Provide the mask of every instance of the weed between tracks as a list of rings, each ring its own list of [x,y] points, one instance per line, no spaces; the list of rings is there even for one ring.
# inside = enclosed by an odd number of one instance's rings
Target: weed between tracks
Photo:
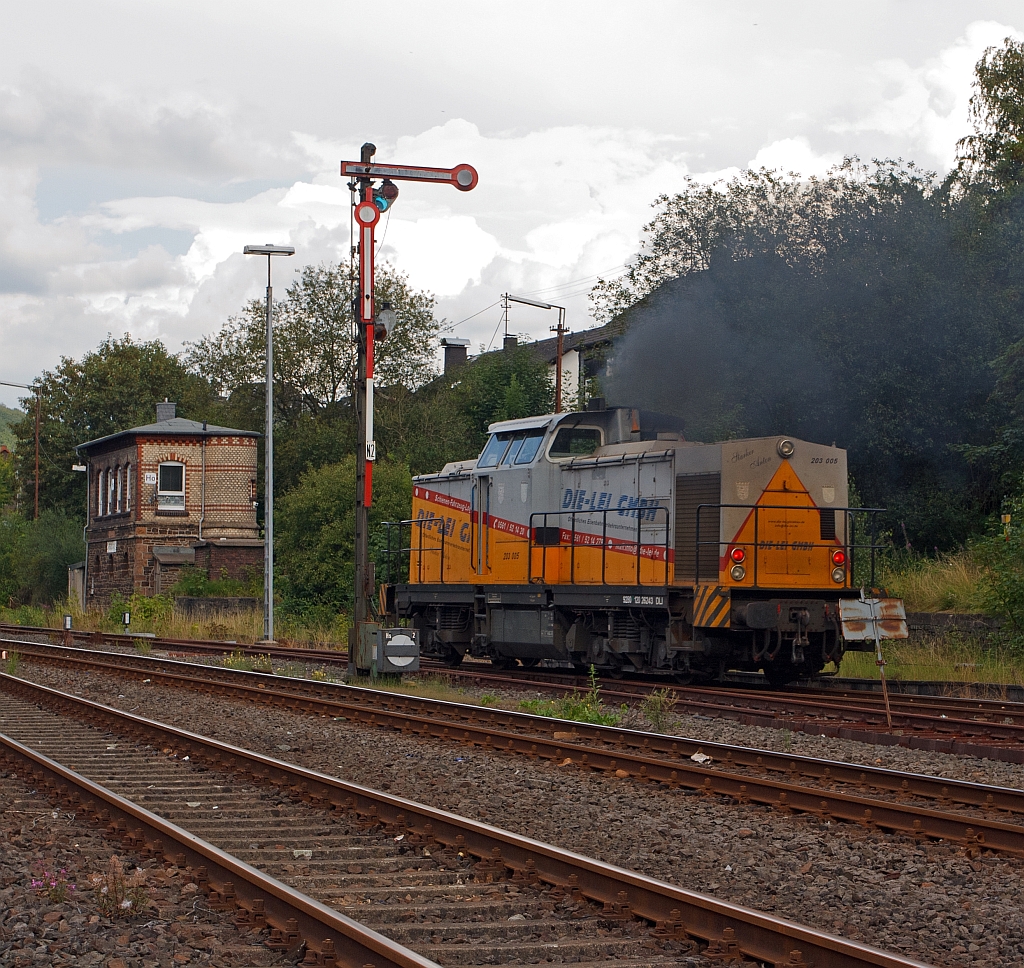
[[[11,650],[6,652],[5,651],[6,659],[5,670],[7,674],[13,676],[17,675],[18,665],[19,667],[20,657],[17,651]]]
[[[520,702],[520,709],[533,714],[597,725],[617,725],[628,708],[624,706],[617,711],[604,706],[600,696],[600,686],[597,680],[596,670],[593,664],[590,668],[590,687],[584,694],[576,691],[554,700],[531,699]]]

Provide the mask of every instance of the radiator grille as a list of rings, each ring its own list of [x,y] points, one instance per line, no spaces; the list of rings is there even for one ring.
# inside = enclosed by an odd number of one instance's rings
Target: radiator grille
[[[719,474],[677,475],[675,503],[675,576],[677,582],[715,581],[718,577],[720,511],[705,506],[700,513],[700,536],[699,575],[697,549],[697,510],[700,505],[719,505],[721,498],[721,478]]]

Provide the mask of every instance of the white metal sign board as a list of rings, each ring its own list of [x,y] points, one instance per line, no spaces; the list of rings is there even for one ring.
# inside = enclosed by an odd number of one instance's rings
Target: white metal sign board
[[[908,629],[904,605],[901,599],[893,598],[884,599],[841,599],[839,605],[844,639],[851,641],[875,641],[879,639],[904,639],[908,637]]]

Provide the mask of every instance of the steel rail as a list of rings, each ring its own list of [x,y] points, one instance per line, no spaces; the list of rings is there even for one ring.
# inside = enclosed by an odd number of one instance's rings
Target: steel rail
[[[1024,827],[992,816],[992,812],[1024,813],[1024,791],[856,765],[601,726],[584,725],[527,714],[452,703],[335,684],[317,683],[157,659],[69,650],[42,647],[44,661],[80,663],[101,671],[123,674],[125,665],[172,685],[277,705],[285,703],[306,713],[345,717],[355,722],[506,752],[516,753],[683,788],[831,820],[861,824],[921,838],[935,838],[962,844],[974,852],[985,848],[1024,857]],[[901,798],[917,796],[941,801],[944,806],[954,801],[986,811],[983,816],[971,816],[837,790],[837,785],[882,789]],[[733,771],[738,767],[786,774],[787,780],[770,779]],[[701,752],[722,764],[712,768],[689,759]],[[809,776],[828,787],[799,785],[797,775]],[[559,722],[566,730],[552,729]]]
[[[321,955],[333,955],[333,963],[359,968],[440,968],[435,963],[241,861],[204,840],[0,732],[0,758],[31,771],[44,789],[64,801],[70,801],[96,823],[105,825],[108,836],[121,836],[124,847],[149,857],[161,857],[182,869],[190,868],[196,883],[211,894],[212,906],[220,910],[241,909],[240,923],[258,929],[269,924],[273,929],[268,945],[275,948],[292,948],[300,936],[310,948]]]
[[[855,741],[979,757],[1024,764],[1024,723],[1003,724],[942,714],[933,715],[916,707],[913,712],[896,714],[895,725],[901,732],[890,732],[883,723],[884,713],[864,698],[860,709],[835,703],[827,693],[819,701],[796,697],[791,693],[767,694],[759,690],[729,690],[678,686],[673,689],[676,710],[735,720],[744,724],[768,728],[787,728],[800,732],[812,732]],[[485,671],[440,667],[447,674],[485,683],[568,692],[579,687],[579,680],[542,672],[516,677]],[[313,650],[275,649],[206,642],[198,644],[203,652],[225,654],[228,646],[249,656],[268,655],[289,660],[338,662],[342,654]],[[665,684],[631,683],[614,680],[602,686],[604,697],[632,701]],[[137,645],[138,637],[104,633],[74,633],[76,637],[93,643],[108,640],[113,644]],[[197,651],[187,641],[152,639],[151,643]],[[31,629],[36,633],[52,636],[61,634],[55,629]],[[789,703],[789,711],[784,714],[777,707]],[[822,718],[814,713],[823,709]]]
[[[30,633],[71,640],[89,646],[109,644],[135,646],[142,640],[159,647],[200,653],[219,654],[236,651],[251,657],[263,655],[286,660],[322,662],[326,664],[347,665],[347,649],[331,650],[279,645],[249,644],[220,640],[177,639],[83,630],[64,631],[47,627],[27,627],[0,623],[0,636]],[[828,708],[835,700],[872,705],[875,697],[871,688],[816,688],[799,684],[784,692],[763,690],[760,682],[750,684],[756,688],[684,686],[662,678],[633,681],[612,678],[602,681],[606,691],[629,698],[646,695],[653,689],[670,687],[677,693],[691,693],[696,696],[722,696],[735,695],[749,702],[787,698],[815,699]],[[1024,703],[1004,698],[947,696],[900,692],[898,683],[890,684],[890,702],[893,708],[902,707],[915,711],[925,706],[932,711],[943,709],[966,713],[978,712],[1024,720]],[[519,685],[565,689],[576,688],[582,680],[576,675],[557,671],[531,670],[518,676],[485,668],[453,667],[424,658],[423,667],[455,676],[515,683]],[[761,679],[751,674],[750,679]]]
[[[246,775],[259,782],[269,782],[306,801],[343,810],[351,810],[421,838],[471,853],[497,872],[534,882],[546,882],[573,896],[584,896],[605,905],[606,915],[639,918],[656,925],[656,933],[663,937],[696,938],[709,943],[704,954],[719,960],[751,958],[783,968],[865,968],[930,968],[925,964],[761,912],[693,892],[464,817],[355,784],[29,682],[0,673],[0,686],[18,695],[44,701],[65,711],[113,725],[119,732],[174,745],[176,753],[205,761],[211,768]]]

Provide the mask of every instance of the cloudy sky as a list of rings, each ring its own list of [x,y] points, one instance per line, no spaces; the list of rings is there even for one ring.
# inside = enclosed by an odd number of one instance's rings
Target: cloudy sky
[[[299,264],[347,258],[350,208],[338,166],[368,140],[378,145],[377,160],[448,167],[467,161],[480,171],[474,192],[407,183],[391,215],[381,221],[379,252],[439,297],[439,310],[475,348],[492,340],[500,320],[499,295],[508,290],[566,305],[573,330],[590,326],[586,295],[597,276],[616,275],[635,252],[654,197],[680,188],[686,176],[723,177],[750,165],[818,173],[845,155],[910,158],[935,171],[947,171],[966,122],[973,65],[986,47],[1024,34],[1024,0],[863,0],[859,3],[617,0],[319,2],[100,0],[30,4],[1,0],[5,41],[0,75],[0,380],[26,383],[65,356],[82,356],[108,334],[163,339],[172,350],[216,329],[249,298],[263,294],[265,262],[240,255],[244,243],[292,243],[298,254],[275,263],[275,289],[283,291]],[[516,307],[511,330],[544,337],[552,320],[541,310]],[[20,391],[0,387],[0,402],[14,405]]]

